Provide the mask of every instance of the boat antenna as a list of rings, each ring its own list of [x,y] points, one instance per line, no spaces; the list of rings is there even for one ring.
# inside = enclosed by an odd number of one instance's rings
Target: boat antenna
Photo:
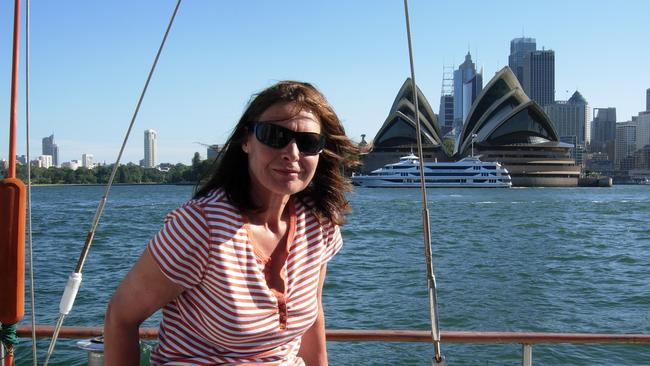
[[[474,143],[477,137],[477,134],[472,134],[471,137],[471,156],[473,159],[474,155]]]
[[[82,269],[91,245],[109,193],[124,150],[133,126],[160,56],[175,18],[182,0],[178,0],[169,22],[141,93],[122,144],[116,161],[113,166],[112,171],[105,189],[104,195],[100,200],[83,248],[78,260],[75,270],[69,277],[59,307],[59,317],[57,321],[45,359],[44,365],[47,366],[55,347],[57,339],[65,317],[72,308],[76,295],[81,283],[82,277]]]
[[[437,301],[435,276],[432,261],[432,256],[429,221],[429,213],[427,205],[426,183],[425,181],[422,144],[421,138],[418,101],[418,91],[416,82],[413,55],[408,8],[408,0],[404,0],[404,6],[407,35],[412,86],[415,112],[416,137],[419,159],[419,164],[420,180],[422,199],[422,213],[424,245],[424,249],[427,268],[427,276],[432,335],[432,339],[435,355],[432,361],[432,365],[444,365],[445,361],[442,355],[441,348]]]

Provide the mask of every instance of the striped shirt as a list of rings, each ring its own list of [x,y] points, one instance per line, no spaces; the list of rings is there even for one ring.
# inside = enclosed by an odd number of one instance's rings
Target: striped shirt
[[[284,283],[280,291],[269,285],[269,259],[256,250],[250,239],[245,216],[229,202],[223,190],[216,189],[206,196],[188,202],[166,216],[164,226],[148,244],[148,250],[166,277],[187,290],[163,307],[163,318],[160,325],[159,344],[151,351],[151,364],[159,365],[305,365],[298,355],[301,337],[315,321],[318,315],[317,293],[321,265],[329,261],[340,249],[342,245],[339,227],[326,220],[319,223],[311,209],[296,199],[290,199],[288,206],[290,215],[285,252],[280,267],[280,277]]]

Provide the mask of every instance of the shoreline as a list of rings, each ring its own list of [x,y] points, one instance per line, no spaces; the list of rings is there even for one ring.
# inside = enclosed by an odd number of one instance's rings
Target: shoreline
[[[47,187],[68,186],[105,186],[108,184],[104,183],[60,183],[56,184],[32,184],[31,187]],[[196,183],[113,183],[113,186],[149,186],[164,185],[187,186],[192,186]]]

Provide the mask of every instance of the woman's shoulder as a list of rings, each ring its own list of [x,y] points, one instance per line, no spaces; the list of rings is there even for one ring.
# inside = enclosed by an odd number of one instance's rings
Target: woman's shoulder
[[[197,206],[201,207],[220,206],[224,206],[231,207],[234,209],[236,209],[234,205],[230,201],[226,192],[223,188],[214,188],[202,196],[193,198],[183,204],[181,207],[186,206]]]
[[[240,221],[241,211],[234,205],[230,201],[226,192],[223,188],[216,188],[202,196],[191,199],[180,206],[178,210],[190,210],[200,212],[205,221],[209,222],[226,220],[227,221]]]
[[[321,214],[319,215],[317,212],[317,205],[316,201],[310,196],[303,196],[295,197],[294,201],[295,201],[296,212],[299,219],[302,218],[308,226],[314,225],[319,227],[323,229],[328,229],[334,225],[332,221],[327,217]]]

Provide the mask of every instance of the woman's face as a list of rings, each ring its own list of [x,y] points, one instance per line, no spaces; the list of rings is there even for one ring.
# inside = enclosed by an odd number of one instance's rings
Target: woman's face
[[[300,192],[306,188],[314,176],[319,159],[319,154],[309,155],[301,154],[294,138],[285,146],[278,148],[268,146],[258,140],[254,133],[249,133],[242,144],[243,151],[248,154],[248,164],[251,181],[252,197],[262,205],[274,198],[282,198]],[[321,126],[318,117],[308,110],[303,109],[296,115],[297,106],[290,102],[281,102],[271,106],[263,112],[257,122],[273,121],[269,123],[297,132],[321,133]]]

